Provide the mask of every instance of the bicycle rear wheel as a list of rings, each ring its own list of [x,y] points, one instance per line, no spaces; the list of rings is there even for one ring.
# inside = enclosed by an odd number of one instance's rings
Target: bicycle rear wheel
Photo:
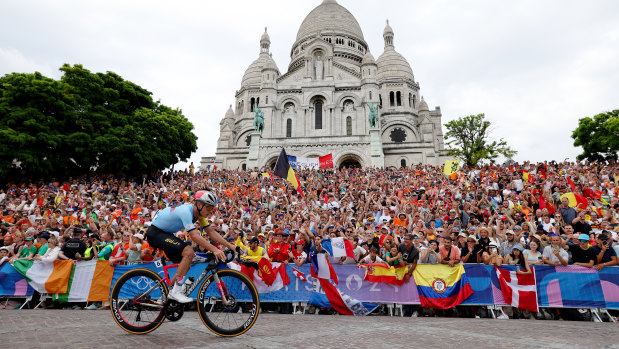
[[[224,304],[221,294],[214,279],[215,274],[211,274],[202,284],[199,290],[197,300],[198,310],[201,319],[207,328],[219,336],[230,337],[241,335],[251,328],[257,319],[259,312],[260,302],[258,293],[252,281],[243,273],[233,270],[221,270],[216,273],[220,280],[222,289],[227,290],[229,300],[228,304]]]
[[[163,322],[165,316],[164,305],[164,300],[168,292],[167,285],[161,281],[161,277],[151,270],[145,269],[134,269],[123,274],[114,285],[110,297],[110,306],[115,322],[124,330],[133,334],[146,334],[158,328]]]

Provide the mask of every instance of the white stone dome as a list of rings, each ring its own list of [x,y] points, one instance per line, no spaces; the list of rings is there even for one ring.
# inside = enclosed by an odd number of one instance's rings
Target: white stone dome
[[[274,60],[269,54],[265,53],[261,53],[258,58],[254,62],[250,64],[243,76],[241,84],[242,87],[259,85],[262,81],[262,70],[266,67],[276,71],[279,75],[279,70]]]
[[[372,64],[376,64],[376,62],[373,56],[370,52],[371,51],[367,51],[362,60],[362,65]]]
[[[414,77],[412,69],[406,59],[393,48],[393,46],[388,46],[383,54],[376,61],[378,68],[377,76],[379,81],[382,81],[396,78],[397,79],[409,79],[414,81]]]
[[[421,111],[429,111],[429,109],[428,105],[424,99],[423,97],[422,97],[420,102],[418,106],[418,110]]]
[[[227,111],[225,115],[225,118],[234,118],[234,112],[232,108],[232,105],[230,105],[228,110]]]
[[[340,5],[334,0],[324,0],[321,4],[312,10],[306,17],[299,28],[296,40],[297,42],[302,39],[308,36],[313,35],[322,31],[331,31],[351,35],[364,41],[363,33],[359,24],[353,15],[347,9]]]

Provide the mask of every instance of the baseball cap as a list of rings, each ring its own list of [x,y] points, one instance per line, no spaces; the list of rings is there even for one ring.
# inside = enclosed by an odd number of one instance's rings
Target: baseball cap
[[[253,237],[247,242],[252,243],[259,243],[259,239],[257,237]],[[265,235],[261,233],[263,237]]]
[[[505,234],[510,234],[514,235],[515,234],[513,230],[509,229],[505,231]]]
[[[142,234],[138,233],[136,234],[134,234],[133,237],[135,237],[141,240],[144,240],[144,236]]]
[[[306,244],[305,240],[299,239],[301,240],[296,241],[295,245],[300,245],[298,244],[305,246],[305,242]]]
[[[580,234],[578,238],[581,241],[587,241],[587,243],[590,239],[589,235],[585,234]]]
[[[285,229],[283,232],[284,235],[289,235],[290,234],[290,230],[289,229]]]

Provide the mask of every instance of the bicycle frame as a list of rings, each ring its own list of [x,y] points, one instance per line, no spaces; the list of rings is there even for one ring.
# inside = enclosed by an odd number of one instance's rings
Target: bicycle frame
[[[210,273],[213,272],[214,280],[222,298],[222,302],[226,305],[228,304],[228,293],[226,288],[219,278],[215,270],[217,268],[208,268],[207,266],[197,279],[193,281],[191,285],[186,289],[184,294],[188,296],[195,290],[208,275]],[[168,271],[169,269],[178,267],[178,263],[166,265],[164,261],[155,261],[156,266],[161,266],[164,272],[164,277],[160,282],[165,282],[169,286],[173,286]],[[154,288],[154,287],[145,292],[144,294],[150,293]]]

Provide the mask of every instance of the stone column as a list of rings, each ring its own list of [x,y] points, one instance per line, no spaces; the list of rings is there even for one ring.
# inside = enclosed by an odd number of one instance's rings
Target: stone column
[[[380,136],[380,129],[376,128],[371,128],[369,132],[370,132],[370,150],[371,162],[370,166],[381,168],[384,168],[385,165],[384,154],[382,146],[382,142]]]
[[[255,131],[251,133],[251,141],[249,151],[246,162],[248,169],[252,169],[259,166],[258,162],[259,158],[259,145],[261,136],[259,132]]]

